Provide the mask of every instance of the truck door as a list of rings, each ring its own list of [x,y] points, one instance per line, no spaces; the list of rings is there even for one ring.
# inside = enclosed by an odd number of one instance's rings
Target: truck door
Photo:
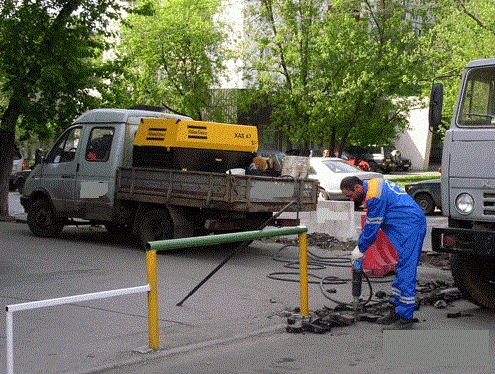
[[[94,125],[86,127],[87,133],[87,141],[81,152],[84,152],[79,159],[78,169],[75,190],[75,196],[78,212],[78,216],[85,219],[104,220],[110,220],[112,215],[113,200],[116,174],[118,145],[113,145],[116,132],[116,127],[109,125]],[[117,126],[118,131],[122,126]]]
[[[57,141],[45,158],[42,167],[41,185],[45,191],[47,191],[52,200],[55,210],[63,215],[70,216],[73,210],[75,183],[78,165],[77,158],[82,130],[81,126],[69,128]]]

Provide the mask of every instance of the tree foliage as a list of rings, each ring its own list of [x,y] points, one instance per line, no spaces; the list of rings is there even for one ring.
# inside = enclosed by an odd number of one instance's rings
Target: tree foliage
[[[285,0],[258,0],[250,10],[253,27],[250,31],[256,53],[250,50],[249,78],[253,80],[253,86],[268,97],[274,108],[272,120],[275,126],[283,130],[293,143],[303,144],[310,141],[341,149],[350,144],[363,145],[374,143],[385,143],[395,136],[396,132],[406,125],[404,116],[408,103],[403,99],[418,93],[417,80],[423,74],[422,68],[425,61],[417,52],[418,35],[412,26],[411,16],[417,17],[425,8],[410,8],[407,12],[399,1],[353,1],[349,0],[333,1],[331,6],[327,6],[328,2],[320,0],[299,1]]]
[[[2,157],[0,164],[0,217],[8,214],[8,179],[12,165],[16,127],[25,130],[26,134],[38,134],[43,138],[51,135],[67,125],[78,114],[88,107],[96,105],[97,96],[93,95],[101,86],[102,78],[107,71],[101,62],[102,52],[107,46],[108,24],[119,17],[117,2],[113,0],[50,0],[30,1],[0,0],[0,153]]]
[[[118,60],[124,67],[122,74],[115,77],[109,100],[114,101],[116,96],[130,105],[138,103],[165,107],[172,112],[191,116],[201,120],[211,101],[211,88],[216,85],[224,67],[225,55],[222,44],[225,37],[221,24],[214,17],[219,10],[220,0],[169,0],[165,2],[157,0],[145,0],[137,3],[137,7],[127,18],[122,31],[122,39],[118,51]]]
[[[430,59],[428,75],[429,81],[443,81],[445,86],[444,90],[445,96],[443,106],[443,114],[445,127],[449,126],[460,83],[459,78],[463,70],[469,61],[482,58],[495,57],[495,20],[493,16],[495,9],[493,2],[478,0],[467,1],[463,0],[444,0],[434,2],[430,8],[430,12],[434,21],[433,26],[426,32],[422,41],[421,52]]]

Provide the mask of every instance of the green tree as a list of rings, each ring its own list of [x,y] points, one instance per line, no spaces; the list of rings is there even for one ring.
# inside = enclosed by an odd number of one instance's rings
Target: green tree
[[[409,108],[420,92],[418,83],[422,78],[425,59],[417,53],[418,42],[421,38],[412,21],[422,19],[424,8],[404,8],[402,2],[393,1],[365,2],[342,1],[334,3],[325,20],[324,32],[318,41],[318,53],[320,57],[315,68],[317,72],[315,81],[321,89],[316,93],[315,118],[320,117],[314,127],[326,144],[341,150],[351,143],[355,145],[382,144],[392,141],[398,132],[407,126],[406,114]]]
[[[429,58],[429,70],[425,76],[431,81],[436,78],[445,84],[444,92],[445,96],[443,106],[443,120],[445,127],[449,126],[458,92],[460,83],[459,78],[463,70],[469,61],[482,58],[490,58],[495,56],[495,20],[493,16],[495,12],[495,4],[489,1],[477,0],[466,1],[462,0],[444,0],[435,2],[430,10],[432,16],[435,20],[433,27],[426,32],[422,42],[421,49],[422,53]]]
[[[285,132],[293,143],[313,142],[326,145],[333,149],[341,149],[350,144],[361,145],[387,142],[395,136],[397,131],[407,125],[404,116],[409,102],[403,98],[418,94],[417,79],[421,77],[424,60],[417,52],[418,35],[411,23],[426,9],[420,7],[404,9],[401,2],[390,0],[376,1],[355,1],[349,0],[333,1],[331,6],[327,6],[328,2],[319,0],[300,1],[282,0],[258,0],[250,11],[253,27],[250,32],[258,53],[251,52],[248,77],[256,79],[253,86],[268,97],[273,108],[273,125]]]
[[[108,98],[110,100],[127,98],[129,105],[134,103],[161,106],[172,112],[202,119],[205,113],[211,106],[211,88],[217,84],[223,70],[226,56],[223,43],[225,37],[221,23],[216,20],[215,16],[220,10],[220,0],[169,0],[165,2],[157,0],[146,0],[138,2],[134,10],[127,18],[122,31],[122,38],[117,54],[117,61],[124,66],[123,73],[115,77]]]
[[[245,54],[244,58],[247,62],[246,77],[255,93],[251,98],[272,106],[272,125],[287,134],[293,144],[303,144],[311,138],[309,130],[312,124],[311,109],[314,104],[313,92],[315,87],[312,81],[314,72],[312,68],[316,57],[317,40],[322,30],[324,19],[324,8],[326,1],[321,0],[292,1],[288,0],[259,0],[253,2],[247,10],[247,41],[243,47]]]
[[[118,18],[119,8],[115,0],[50,0],[30,1],[0,0],[0,88],[1,92],[0,111],[0,153],[2,157],[0,164],[0,217],[8,217],[8,181],[13,159],[16,128],[21,129],[26,134],[39,134],[41,138],[48,136],[53,131],[57,132],[87,108],[96,105],[98,98],[92,93],[101,89],[101,78],[108,72],[101,62],[102,52],[107,46],[108,28],[109,23]]]

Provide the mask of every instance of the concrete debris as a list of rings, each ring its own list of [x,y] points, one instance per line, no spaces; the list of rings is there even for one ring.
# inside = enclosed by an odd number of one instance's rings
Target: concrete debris
[[[309,332],[321,334],[331,331],[331,327],[346,326],[353,324],[355,320],[353,316],[342,314],[338,312],[334,312],[329,309],[326,308],[312,313],[307,317],[302,316],[299,314],[295,314],[288,318],[287,319],[287,324],[286,331],[290,333],[296,333]]]
[[[458,288],[454,287],[452,287],[450,288],[444,289],[439,292],[440,295],[444,296],[444,298],[453,299],[457,299],[462,297],[462,293],[461,292]]]
[[[463,312],[459,311],[460,312],[452,313],[447,313],[447,318],[454,318],[467,317],[471,317],[474,315],[472,314]]]
[[[344,304],[338,305],[333,309],[326,306],[319,310],[312,312],[308,317],[300,315],[298,310],[287,318],[287,326],[286,331],[290,333],[298,333],[309,332],[323,334],[329,331],[334,327],[342,327],[352,325],[358,321],[364,321],[374,323],[379,318],[383,316],[392,306],[388,303],[380,302],[364,306],[357,312],[352,309],[350,305]]]
[[[286,311],[283,316],[287,318],[287,326],[286,331],[290,333],[298,333],[309,332],[323,334],[329,331],[334,327],[339,327],[348,326],[360,321],[375,323],[377,319],[383,316],[394,307],[389,301],[392,295],[379,291],[374,294],[377,299],[360,306],[359,310],[355,311],[349,304],[339,304],[332,309],[326,306],[319,310],[313,312],[308,316],[301,316],[299,308],[295,308],[292,312]],[[452,301],[462,299],[462,293],[452,284],[439,280],[434,280],[424,283],[418,283],[416,300],[417,310],[423,305],[431,305],[439,309],[445,309]],[[461,312],[447,314],[447,318],[457,318],[471,315]],[[414,318],[416,322],[419,320]]]
[[[356,241],[348,241],[344,242],[340,241],[334,237],[324,233],[315,233],[317,232],[308,234],[308,244],[316,246],[323,249],[331,249],[348,250],[352,250],[356,245]]]
[[[287,326],[286,331],[290,333],[298,333],[309,332],[323,334],[329,331],[334,327],[339,327],[348,326],[360,321],[375,323],[377,319],[383,316],[395,306],[388,301],[393,296],[382,291],[378,291],[375,295],[378,300],[370,302],[360,306],[359,310],[355,311],[349,304],[339,304],[333,309],[326,306],[319,310],[313,312],[308,316],[301,316],[299,308],[295,308],[292,313],[288,312],[283,316],[287,316]],[[435,280],[424,283],[419,283],[417,288],[416,305],[418,311],[421,305],[431,305],[439,309],[447,308],[448,304],[455,300],[463,299],[460,291],[452,284],[439,280]],[[458,318],[464,316],[470,316],[459,311],[458,313],[449,313],[446,318]],[[414,318],[416,322],[419,320]]]
[[[438,280],[434,280],[426,283],[419,284],[417,288],[417,294],[424,294],[424,296],[417,296],[416,299],[417,309],[419,309],[420,305],[433,305],[437,308],[441,309],[447,307],[447,305],[453,301],[459,300],[463,298],[463,296],[459,289],[453,286],[453,284]]]
[[[421,257],[420,264],[424,266],[431,266],[445,270],[450,270],[450,257],[448,253],[441,253],[430,251],[432,252],[422,252]]]
[[[434,307],[438,309],[445,309],[447,306],[447,304],[445,300],[441,299],[439,300],[438,300],[434,303]]]
[[[375,294],[375,295],[378,299],[382,299],[382,300],[387,298],[388,297],[389,297],[386,292],[382,291],[377,291]]]
[[[380,316],[375,314],[367,313],[359,313],[357,316],[357,320],[360,321],[372,322],[376,322]]]

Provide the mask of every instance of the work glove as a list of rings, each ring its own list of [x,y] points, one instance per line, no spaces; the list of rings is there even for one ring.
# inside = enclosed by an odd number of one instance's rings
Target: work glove
[[[360,251],[358,246],[357,245],[351,253],[351,261],[354,265],[355,262],[362,262],[364,258],[364,253],[363,253]]]

